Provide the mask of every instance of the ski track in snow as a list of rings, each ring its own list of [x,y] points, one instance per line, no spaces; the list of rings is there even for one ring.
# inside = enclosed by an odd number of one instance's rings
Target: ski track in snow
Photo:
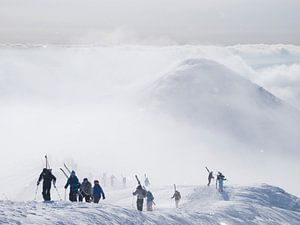
[[[73,203],[62,201],[55,201],[51,203],[35,202],[36,201],[22,202],[0,201],[0,224],[55,224],[59,225],[66,224],[141,224],[214,224],[218,225],[239,224],[267,224],[271,225],[288,224],[300,224],[300,199],[287,193],[283,189],[268,185],[258,185],[260,186],[236,187],[227,187],[223,193],[219,193],[213,186],[209,187],[182,186],[178,188],[182,195],[182,199],[180,209],[174,209],[173,202],[170,198],[172,191],[171,187],[152,188],[157,206],[153,212],[139,212],[130,205],[132,201],[129,189],[113,192],[114,198],[103,201],[99,204],[79,203]],[[127,198],[125,202],[125,193],[127,193]]]

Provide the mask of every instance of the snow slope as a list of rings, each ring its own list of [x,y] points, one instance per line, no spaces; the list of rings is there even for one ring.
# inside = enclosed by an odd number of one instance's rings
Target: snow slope
[[[106,224],[176,224],[180,225],[189,224],[214,224],[218,225],[233,224],[249,224],[274,225],[291,224],[295,225],[300,223],[300,199],[287,193],[280,188],[268,185],[260,185],[256,186],[236,187],[227,187],[224,193],[220,194],[213,186],[209,187],[203,186],[178,186],[183,196],[179,210],[173,209],[173,202],[169,200],[172,193],[172,186],[152,188],[155,197],[156,205],[154,212],[138,212],[129,204],[132,202],[131,195],[132,190],[128,189],[113,192],[114,200],[109,197],[112,193],[108,192],[108,199],[97,205],[84,203],[73,203],[61,201],[51,203],[31,202],[20,202],[0,201],[0,224],[19,224]],[[126,200],[123,198],[126,192]],[[122,198],[123,203],[119,202]]]
[[[252,148],[256,152],[263,150],[267,153],[284,153],[288,156],[294,157],[295,154],[299,156],[300,134],[299,129],[292,125],[296,123],[300,124],[300,111],[299,111],[273,95],[263,88],[255,84],[229,69],[229,68],[213,60],[201,59],[190,59],[183,62],[172,71],[163,76],[150,87],[148,93],[143,102],[150,98],[150,105],[157,112],[164,112],[173,115],[178,120],[183,120],[195,127],[199,127],[212,132],[216,135],[222,137],[227,136],[242,144]]]

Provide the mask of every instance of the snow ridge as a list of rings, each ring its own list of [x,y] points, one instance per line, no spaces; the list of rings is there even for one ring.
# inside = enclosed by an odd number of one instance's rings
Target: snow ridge
[[[227,187],[224,193],[219,193],[213,186],[209,187],[205,186],[197,187],[179,187],[183,194],[182,204],[180,209],[176,210],[172,208],[164,206],[164,202],[170,201],[169,196],[165,195],[156,200],[157,208],[152,212],[139,212],[128,206],[102,202],[99,204],[60,202],[44,203],[34,202],[22,202],[0,201],[0,223],[19,224],[126,224],[172,224],[176,225],[183,224],[211,224],[215,225],[226,224],[273,224],[277,225],[282,224],[299,224],[300,218],[300,199],[287,193],[280,188],[264,184],[263,185],[240,187]],[[153,192],[159,195],[158,191],[164,193],[169,190],[166,188],[154,188]],[[113,194],[118,195],[116,191]],[[121,191],[121,195],[125,194]]]

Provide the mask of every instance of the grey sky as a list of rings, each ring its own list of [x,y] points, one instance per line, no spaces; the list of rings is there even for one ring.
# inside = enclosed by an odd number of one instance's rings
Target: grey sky
[[[106,33],[113,33],[121,30],[124,36],[134,33],[136,38],[147,39],[159,39],[163,38],[181,43],[229,44],[244,43],[283,43],[300,44],[300,1],[296,0],[184,0],[153,0],[149,1],[137,0],[30,0],[0,0],[0,42],[75,42],[79,40],[96,40]]]

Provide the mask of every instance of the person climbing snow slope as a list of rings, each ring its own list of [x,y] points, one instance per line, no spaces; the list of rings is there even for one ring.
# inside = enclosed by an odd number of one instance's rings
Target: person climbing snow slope
[[[80,189],[80,184],[78,179],[76,175],[74,170],[72,171],[71,172],[70,177],[69,177],[65,186],[65,189],[67,189],[70,184],[69,200],[73,202],[77,202],[77,198],[79,187]]]
[[[134,194],[132,195],[137,196],[137,209],[140,211],[144,210],[143,209],[143,204],[145,196],[146,198],[147,192],[140,184],[139,184],[137,187],[135,192],[132,193]]]
[[[42,193],[44,201],[50,201],[51,199],[50,192],[51,188],[51,184],[53,180],[53,184],[55,188],[56,178],[52,173],[52,170],[50,169],[44,168],[38,179],[37,184],[38,186],[40,183],[42,179],[43,181],[43,189]]]

